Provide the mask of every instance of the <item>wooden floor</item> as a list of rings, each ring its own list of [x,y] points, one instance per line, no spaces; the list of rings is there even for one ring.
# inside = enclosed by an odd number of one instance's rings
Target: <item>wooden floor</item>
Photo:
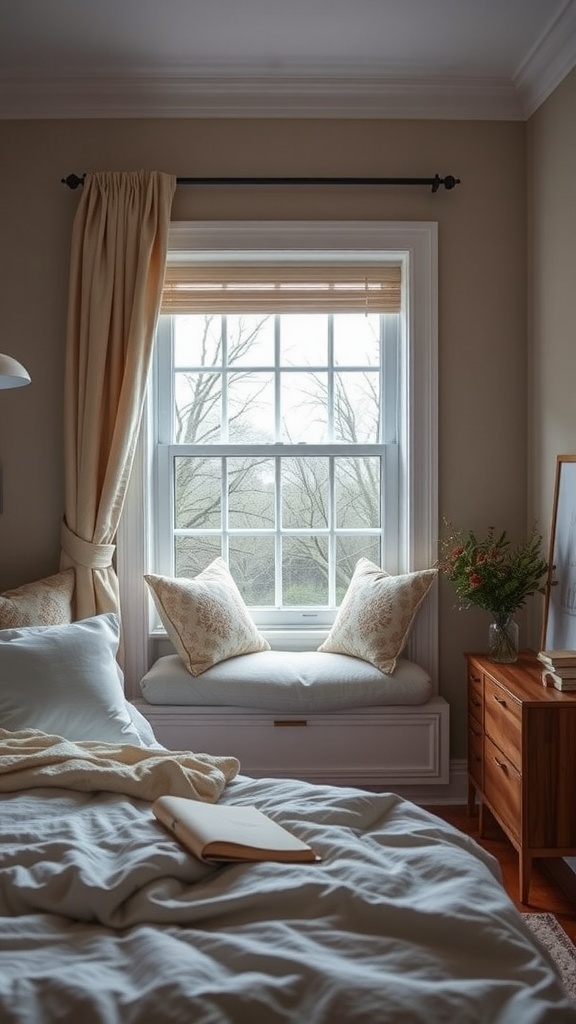
[[[556,883],[547,869],[546,862],[534,860],[529,896],[529,903],[520,903],[519,898],[518,873],[518,855],[505,835],[487,810],[485,810],[485,836],[481,839],[478,834],[478,815],[468,816],[466,805],[436,805],[428,808],[431,812],[472,837],[483,847],[495,856],[500,864],[504,885],[510,897],[522,912],[539,913],[552,912],[576,946],[576,905],[571,903],[563,891]]]

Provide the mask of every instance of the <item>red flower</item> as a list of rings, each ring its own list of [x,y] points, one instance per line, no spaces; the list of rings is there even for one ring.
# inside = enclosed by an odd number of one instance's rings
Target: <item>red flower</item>
[[[481,585],[482,580],[480,576],[476,573],[471,573],[469,579],[469,583],[471,587],[475,588]]]

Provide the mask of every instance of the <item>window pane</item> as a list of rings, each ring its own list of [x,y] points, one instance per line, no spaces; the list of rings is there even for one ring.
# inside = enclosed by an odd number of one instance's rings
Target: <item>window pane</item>
[[[227,315],[228,346],[228,361],[230,365],[244,364],[254,366],[273,366],[275,358],[274,341],[274,317],[258,315]]]
[[[177,315],[164,325],[165,351],[171,358],[173,404],[159,410],[161,429],[173,418],[171,444],[207,445],[195,455],[179,454],[173,461],[173,543],[176,574],[194,575],[220,553],[227,558],[248,605],[273,609],[329,608],[340,602],[360,554],[378,562],[382,544],[381,483],[382,466],[381,407],[383,387],[393,406],[397,363],[386,361],[386,382],[381,377],[380,362],[392,328],[387,314],[287,313],[280,310],[276,313]],[[343,452],[320,455],[325,444],[342,445]],[[366,445],[364,456],[346,452],[347,445]],[[215,444],[222,446],[223,457],[205,457]],[[259,455],[242,447],[265,444]],[[331,588],[336,579],[336,603]],[[283,445],[299,445],[286,452]]]
[[[274,539],[260,536],[252,538],[231,538],[230,542],[228,563],[233,577],[246,603],[251,606],[275,606],[275,596]]]
[[[220,373],[209,373],[177,372],[174,376],[174,422],[173,435],[176,443],[219,444],[221,439],[222,407],[222,379]]]
[[[329,459],[303,458],[287,458],[282,460],[282,525],[284,529],[327,528],[329,520],[328,504],[329,500]]]
[[[363,537],[346,536],[336,538],[336,604],[340,605],[352,576],[358,559],[364,557],[377,565],[381,564],[381,545],[379,536],[369,537]]]
[[[328,606],[328,547],[326,537],[285,537],[283,541],[282,570],[283,585],[282,590],[282,602],[284,606]]]
[[[175,537],[174,566],[175,576],[190,578],[195,576],[206,567],[217,557],[221,556],[221,544],[220,537],[209,537],[196,536],[192,537]]]
[[[275,494],[274,460],[261,458],[230,458],[228,462],[228,489],[229,525],[231,529],[253,529],[274,528],[275,518]]]
[[[361,443],[378,443],[380,428],[380,374],[376,372],[340,372],[335,374],[334,427],[334,438],[336,442]]]
[[[221,529],[221,460],[186,457],[175,457],[174,517],[176,529]]]
[[[335,494],[336,524],[337,528],[351,528],[362,529],[379,528],[381,519],[380,476],[380,458],[363,457],[365,458],[335,458]]]
[[[311,444],[326,443],[328,435],[327,386],[327,373],[282,373],[282,440],[288,443],[307,443]]]
[[[334,318],[334,361],[336,365],[341,365],[353,366],[357,365],[380,366],[380,316],[376,314],[336,314]]]
[[[274,418],[274,378],[270,373],[263,373],[230,374],[228,393],[228,438],[231,443],[247,444],[272,443],[275,437]]]
[[[191,316],[177,315],[174,319],[174,364],[177,369],[184,367],[219,366],[222,362],[222,317],[218,315],[195,315]]]
[[[328,336],[328,316],[324,314],[282,314],[280,322],[280,361],[282,365],[293,366],[319,366],[323,367],[327,366],[328,350],[327,344]]]

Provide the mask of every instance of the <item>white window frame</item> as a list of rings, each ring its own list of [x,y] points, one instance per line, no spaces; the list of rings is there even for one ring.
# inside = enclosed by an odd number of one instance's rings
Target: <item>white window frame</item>
[[[326,259],[328,253],[340,260],[383,256],[401,261],[407,326],[404,371],[400,384],[402,401],[406,407],[405,428],[400,447],[408,455],[399,470],[400,484],[407,496],[402,521],[397,524],[402,537],[399,564],[387,568],[394,572],[407,572],[434,564],[438,531],[438,453],[437,223],[431,222],[180,222],[171,224],[168,252],[208,260],[255,259],[277,251],[282,258],[291,253]],[[150,569],[149,499],[152,468],[150,426],[146,415],[117,538],[117,559],[123,627],[126,688],[128,696],[138,696],[138,682],[154,657],[164,652],[158,634],[151,631],[149,598],[142,575]],[[408,648],[409,657],[423,665],[432,676],[434,692],[438,692],[437,668],[438,660],[437,594],[434,588],[419,614]],[[258,627],[276,649],[316,649],[328,630],[297,627]]]

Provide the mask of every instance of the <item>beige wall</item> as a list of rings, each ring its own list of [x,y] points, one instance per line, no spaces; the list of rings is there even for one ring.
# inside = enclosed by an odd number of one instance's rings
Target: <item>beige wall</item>
[[[519,123],[444,121],[243,121],[213,120],[0,122],[0,182],[2,243],[0,247],[0,348],[25,362],[34,380],[29,389],[0,393],[0,459],[4,466],[4,513],[0,518],[0,591],[57,569],[59,524],[62,511],[62,388],[70,231],[78,195],[59,183],[65,174],[87,170],[156,168],[182,175],[343,175],[422,176],[454,174],[463,180],[457,189],[432,195],[427,188],[347,189],[178,189],[173,209],[174,219],[338,219],[435,220],[439,225],[440,513],[466,528],[502,527],[518,536],[526,522],[527,456],[526,431],[527,359],[526,336],[526,125]],[[485,648],[488,623],[486,612],[456,612],[453,591],[441,587],[441,691],[452,705],[452,757],[465,757],[465,706],[463,650]],[[550,451],[560,443],[558,436],[545,439]],[[557,385],[548,380],[548,397]]]
[[[527,129],[529,238],[529,484],[530,506],[549,531],[551,517],[556,455],[576,453],[576,71],[573,71],[529,121]]]

